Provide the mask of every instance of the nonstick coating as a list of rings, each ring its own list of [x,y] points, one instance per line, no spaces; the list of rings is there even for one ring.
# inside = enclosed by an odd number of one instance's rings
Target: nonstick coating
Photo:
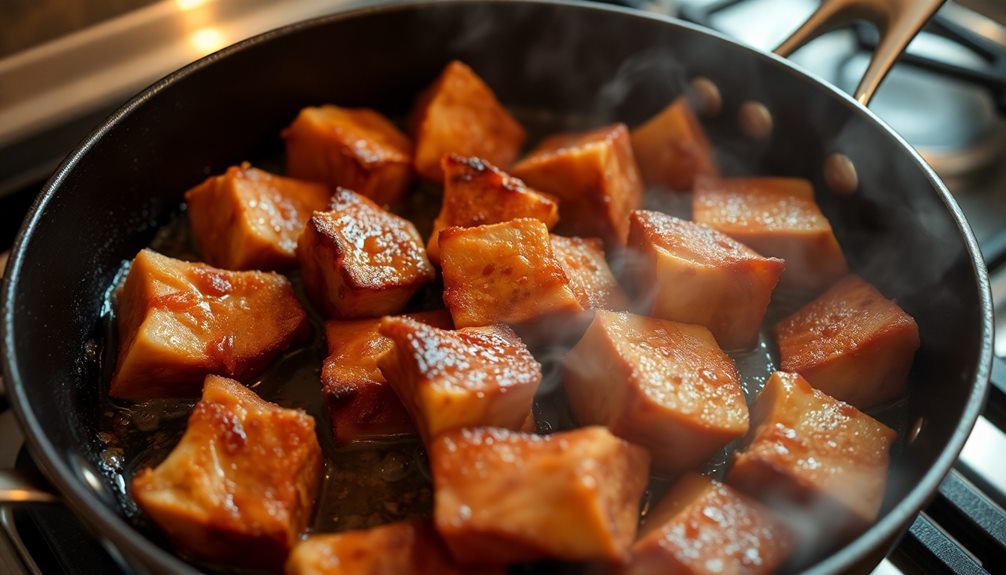
[[[155,572],[193,572],[192,568],[142,536],[122,518],[101,465],[97,425],[101,297],[123,260],[132,258],[179,207],[182,192],[196,182],[244,160],[275,156],[281,150],[277,135],[302,106],[322,103],[374,107],[394,117],[404,114],[413,98],[452,58],[462,59],[483,76],[506,105],[600,124],[617,119],[633,125],[651,116],[684,90],[686,80],[703,75],[718,85],[723,96],[723,112],[706,124],[728,173],[796,176],[811,179],[853,267],[916,317],[922,335],[882,519],[863,536],[815,566],[821,572],[865,569],[876,563],[929,497],[958,454],[984,400],[991,357],[991,309],[987,276],[972,234],[947,190],[906,143],[850,98],[782,61],[692,26],[661,17],[597,5],[493,1],[433,3],[369,8],[279,29],[214,54],[162,80],[121,109],[63,163],[36,204],[15,246],[4,285],[3,336],[6,382],[34,458],[76,513],[135,563]],[[860,190],[846,197],[830,193],[821,176],[824,159],[833,151],[847,154],[859,170]],[[761,101],[775,116],[772,137],[758,143],[742,137],[737,126],[738,108],[747,100]]]

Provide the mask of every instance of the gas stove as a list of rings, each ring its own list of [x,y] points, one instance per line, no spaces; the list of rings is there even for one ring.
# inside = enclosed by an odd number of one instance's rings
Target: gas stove
[[[274,27],[331,12],[359,2],[343,0],[107,0],[84,2],[70,17],[57,0],[39,0],[9,14],[9,29],[20,31],[16,37],[0,22],[0,169],[0,253],[9,248],[18,225],[45,179],[66,152],[125,98],[171,70],[226,45]],[[1001,311],[1006,303],[1006,114],[1006,5],[999,0],[973,0],[947,4],[903,57],[879,91],[870,108],[915,146],[946,182],[967,215],[990,269],[995,306]],[[905,537],[874,573],[882,575],[928,573],[996,573],[1006,567],[1006,363],[996,363],[989,401],[958,461],[927,508],[916,519]],[[67,510],[59,506],[0,508],[0,573],[128,573],[113,549],[104,548]],[[677,16],[710,27],[761,49],[772,49],[816,7],[816,0],[619,0],[618,4]],[[799,51],[792,60],[817,76],[851,93],[876,41],[876,33],[865,26],[826,34]],[[0,399],[0,467],[33,468],[11,413]],[[996,355],[1006,358],[1006,312],[996,315]],[[64,17],[39,19],[48,11]]]

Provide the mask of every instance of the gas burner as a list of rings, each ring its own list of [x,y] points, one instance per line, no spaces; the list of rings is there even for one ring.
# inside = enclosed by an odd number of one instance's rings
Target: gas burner
[[[991,19],[955,4],[948,4],[911,44],[900,65],[894,68],[877,93],[870,108],[916,148],[942,177],[959,180],[987,168],[1006,151],[1006,121],[1001,116],[1006,109],[1006,29]],[[818,3],[812,0],[725,0],[713,1],[690,0],[681,2],[680,15],[684,18],[719,30],[759,48],[770,49],[780,42],[815,9]],[[877,41],[876,31],[868,26],[857,26],[850,29],[831,33],[812,42],[793,57],[795,62],[850,94],[861,77]],[[960,193],[967,185],[955,185],[952,190]]]

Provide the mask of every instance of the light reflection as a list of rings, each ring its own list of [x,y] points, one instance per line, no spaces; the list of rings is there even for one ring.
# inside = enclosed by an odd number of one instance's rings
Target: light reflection
[[[871,575],[903,575],[903,571],[897,567],[887,559],[884,559],[874,570]]]
[[[193,45],[200,54],[207,54],[218,50],[222,48],[226,45],[226,39],[224,34],[217,28],[210,26],[196,30],[191,36],[190,40]]]
[[[178,8],[183,11],[187,11],[192,10],[201,6],[208,2],[206,0],[174,0]]]
[[[31,491],[14,489],[15,490],[9,490],[4,492],[5,499],[11,502],[21,502],[33,500],[33,494]]]
[[[1006,459],[1002,456],[1006,451],[1006,437],[996,426],[983,416],[980,416],[961,453],[961,461],[989,482],[1004,495],[1006,495]]]
[[[95,491],[102,491],[104,487],[103,483],[99,477],[86,465],[81,465],[80,472],[87,484]]]

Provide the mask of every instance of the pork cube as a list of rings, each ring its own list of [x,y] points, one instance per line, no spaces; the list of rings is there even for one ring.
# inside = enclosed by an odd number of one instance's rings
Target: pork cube
[[[528,413],[528,414],[520,428],[517,430],[526,433],[535,433],[537,430],[537,423],[533,409]]]
[[[412,181],[412,142],[387,119],[375,111],[363,108],[343,108],[331,105],[304,108],[290,126],[282,133],[286,147],[286,172],[293,177],[325,183],[333,189],[341,187],[353,190],[383,206],[395,204],[402,200]]]
[[[435,279],[435,271],[427,258],[420,235],[411,222],[381,208],[370,200],[349,190],[339,189],[332,198],[331,211],[314,213],[298,243],[297,253],[306,293],[326,318],[345,319],[375,317],[400,312],[419,288]]]
[[[800,374],[816,388],[833,397],[863,409],[897,398],[905,393],[908,375],[916,350],[921,346],[917,323],[893,301],[886,298],[874,287],[856,275],[850,275],[840,281],[815,300],[778,323],[774,328],[780,352],[782,370]]]
[[[474,328],[465,328],[454,331],[440,329],[406,317],[388,317],[381,322],[379,332],[393,342],[390,350],[377,361],[381,372],[411,415],[420,433],[427,444],[436,436],[447,431],[464,427],[485,426],[520,429],[524,426],[532,407],[534,396],[542,377],[541,367],[511,329],[503,325]]]
[[[446,154],[453,153],[482,158],[504,169],[512,165],[524,143],[526,136],[524,129],[502,105],[490,88],[470,67],[459,61],[452,61],[445,68],[437,80],[418,97],[410,117],[410,127],[415,140],[415,168],[421,178],[438,183],[445,181],[440,159]]]
[[[643,185],[634,159],[627,128],[621,123],[583,133],[559,134],[546,138],[532,153],[513,168],[512,173],[537,189],[553,195],[559,199],[560,224],[557,229],[567,235],[601,238],[608,247],[624,246],[628,229],[628,218],[631,212],[642,206]]]
[[[572,412],[580,423],[605,425],[617,436],[649,449],[655,469],[672,472],[696,467],[730,441],[743,435],[748,429],[748,411],[738,373],[732,361],[718,346],[706,327],[602,310],[597,312],[583,337],[562,361],[563,383]]]
[[[457,430],[440,436],[430,447],[429,454],[434,485],[434,524],[454,557],[461,564],[504,564],[549,558],[569,561],[624,560],[637,531],[640,498],[647,484],[649,459],[645,450],[619,439],[602,427],[590,427],[546,436],[542,436],[489,428]]]
[[[792,538],[785,524],[768,509],[721,483],[689,472],[678,480],[672,488],[648,513],[638,541],[633,546],[631,560],[618,575],[663,575],[667,573],[686,575],[767,575],[775,572],[792,550]]]
[[[814,192],[810,181],[794,178],[768,178],[722,179],[707,177],[697,179],[693,199],[694,220],[718,230],[749,246],[762,255],[783,258],[786,268],[781,279],[782,286],[819,291],[847,273],[847,263],[829,222],[821,211],[814,198]]]
[[[265,401],[236,381],[211,375],[206,377],[202,398],[195,406],[182,439],[163,462],[153,469],[144,469],[133,479],[131,492],[136,503],[185,555],[230,566],[277,570],[281,568],[290,550],[310,521],[321,478],[322,454],[315,433],[314,420],[303,411],[284,408]]]
[[[331,417],[335,445],[344,445],[353,441],[412,434],[416,431],[412,420],[392,388],[388,385],[378,366],[378,358],[393,348],[392,341],[378,332],[381,318],[359,320],[326,322],[325,326],[329,355],[323,362],[321,378],[322,389]],[[448,311],[438,310],[407,315],[412,319],[441,328],[449,329],[453,326]]]
[[[853,407],[814,389],[799,375],[775,371],[752,407],[752,429],[741,448],[735,452],[732,466],[726,478],[727,483],[779,510],[795,527],[794,531],[812,547],[822,531],[828,531],[834,540],[834,531],[854,533],[863,529],[876,519],[884,494],[891,445],[896,435],[894,431]]]
[[[640,210],[632,213],[629,240],[630,256],[627,262],[628,274],[633,279],[648,315],[680,322],[699,324],[708,327],[724,349],[748,348],[756,344],[761,324],[784,265],[780,259],[761,256],[746,246],[707,226],[679,219],[659,212]]]
[[[275,357],[310,333],[310,323],[287,278],[279,274],[253,271],[225,271],[202,264],[181,261],[144,249],[133,260],[127,277],[116,298],[116,315],[118,346],[117,364],[110,383],[110,395],[117,398],[138,401],[154,398],[198,395],[205,376],[212,373],[247,380],[264,370]]]
[[[700,123],[686,97],[678,97],[659,113],[631,131],[632,149],[644,180],[651,185],[663,186],[679,191],[691,191],[698,175],[717,175],[718,171],[711,146]]]
[[[550,243],[553,254],[568,278],[570,287],[582,307],[587,310],[605,309],[610,310],[625,310],[628,305],[623,292],[606,261],[602,241],[596,238],[581,238],[550,235]]]
[[[507,174],[486,161],[473,157],[465,157],[451,154],[444,157],[442,163],[445,176],[442,208],[434,222],[432,234],[427,245],[427,252],[432,262],[439,263],[439,232],[448,226],[469,227],[503,222],[523,217],[538,219],[550,229],[558,222],[558,204],[555,198],[528,188],[522,181]]]
[[[256,169],[247,163],[229,168],[223,175],[210,177],[201,184],[187,191],[185,195],[193,235],[200,252],[208,264],[231,270],[272,270],[290,268],[296,263],[295,250],[298,238],[313,211],[324,209],[331,195],[330,189],[322,185],[281,177]]]
[[[394,523],[366,530],[313,535],[301,542],[294,548],[286,565],[285,575],[505,575],[507,570],[503,566],[475,569],[460,567],[454,563],[430,522],[416,520]]]
[[[469,228],[451,227],[440,232],[441,264],[445,288],[443,297],[457,327],[465,327],[506,323],[520,323],[550,314],[582,311],[581,307],[569,284],[568,278],[552,252],[547,226],[538,220],[522,218],[502,223]]]

